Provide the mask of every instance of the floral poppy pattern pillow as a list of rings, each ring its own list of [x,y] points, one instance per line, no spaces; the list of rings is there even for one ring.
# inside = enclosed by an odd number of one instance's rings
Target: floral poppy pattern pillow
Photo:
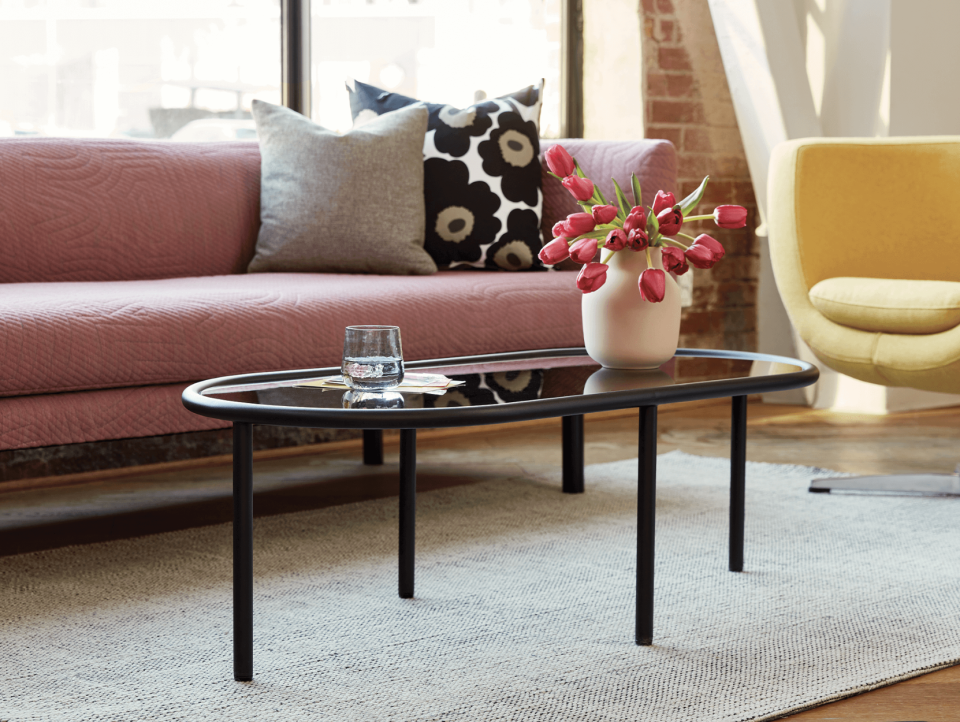
[[[440,267],[503,270],[543,270],[537,255],[542,247],[540,224],[543,201],[539,155],[539,123],[543,81],[511,94],[486,100],[460,110],[450,105],[427,103],[356,81],[353,88],[348,85],[354,128],[381,114],[419,103],[430,111],[424,146],[424,189],[426,212],[425,248]]]

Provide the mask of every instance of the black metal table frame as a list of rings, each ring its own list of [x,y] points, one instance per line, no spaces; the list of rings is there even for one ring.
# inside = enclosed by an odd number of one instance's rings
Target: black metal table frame
[[[399,562],[398,589],[401,599],[414,596],[416,483],[416,428],[475,426],[562,416],[563,475],[562,492],[572,494],[584,492],[583,414],[628,408],[639,409],[638,478],[638,512],[635,637],[637,645],[651,645],[653,640],[657,411],[660,404],[728,397],[732,398],[731,429],[731,471],[728,562],[730,571],[743,571],[747,395],[805,387],[818,379],[818,369],[800,360],[757,353],[679,349],[676,355],[779,363],[799,367],[797,372],[686,383],[660,387],[481,406],[420,409],[359,410],[273,406],[229,401],[205,395],[217,388],[275,383],[339,373],[338,367],[223,377],[196,383],[182,393],[183,403],[191,412],[234,422],[233,471],[234,678],[240,682],[253,679],[253,513],[252,428],[254,424],[320,428],[362,428],[364,463],[382,463],[382,429],[400,429]],[[566,356],[587,356],[581,347],[409,362],[407,369],[463,366]]]

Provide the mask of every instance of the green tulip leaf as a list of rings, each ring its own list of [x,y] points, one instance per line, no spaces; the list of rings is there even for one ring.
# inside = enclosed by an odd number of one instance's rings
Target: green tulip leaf
[[[701,201],[706,187],[709,180],[709,176],[706,176],[703,180],[698,188],[680,202],[680,210],[685,218]]]
[[[659,232],[659,224],[655,214],[654,214],[652,208],[648,211],[646,230],[651,241],[652,242],[657,236]]]
[[[626,197],[616,179],[612,179],[614,185],[619,208],[619,216],[625,221],[631,207]]]
[[[631,183],[635,201],[635,205],[640,206],[642,205],[642,195],[641,186],[639,181],[635,173],[631,175]]]
[[[579,165],[575,158],[574,161],[576,174],[581,178],[586,178],[586,176]]]

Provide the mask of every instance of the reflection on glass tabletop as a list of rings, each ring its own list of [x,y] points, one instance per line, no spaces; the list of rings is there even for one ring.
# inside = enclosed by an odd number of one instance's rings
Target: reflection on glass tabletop
[[[358,409],[438,408],[464,406],[484,406],[542,399],[573,397],[610,392],[661,388],[695,381],[746,378],[750,376],[752,360],[690,356],[675,359],[659,369],[645,370],[620,370],[603,368],[585,355],[575,356],[565,355],[461,365],[416,366],[417,372],[439,373],[462,383],[441,393],[401,393],[402,389],[391,389],[380,392],[363,392],[300,386],[307,381],[338,374],[336,369],[306,372],[294,378],[238,385],[210,387],[203,392],[204,396],[235,402],[284,407]],[[781,372],[799,371],[799,366],[785,366]]]

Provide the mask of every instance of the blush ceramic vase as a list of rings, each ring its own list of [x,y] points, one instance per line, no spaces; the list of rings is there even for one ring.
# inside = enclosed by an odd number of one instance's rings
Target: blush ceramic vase
[[[679,340],[681,309],[680,290],[673,276],[667,272],[664,300],[658,303],[648,302],[641,297],[638,285],[640,274],[647,269],[646,253],[624,250],[613,254],[609,262],[606,280],[600,289],[582,296],[582,318],[585,347],[589,356],[607,369],[654,369],[669,361],[675,354]],[[661,252],[659,248],[650,248],[653,268],[662,269]]]

